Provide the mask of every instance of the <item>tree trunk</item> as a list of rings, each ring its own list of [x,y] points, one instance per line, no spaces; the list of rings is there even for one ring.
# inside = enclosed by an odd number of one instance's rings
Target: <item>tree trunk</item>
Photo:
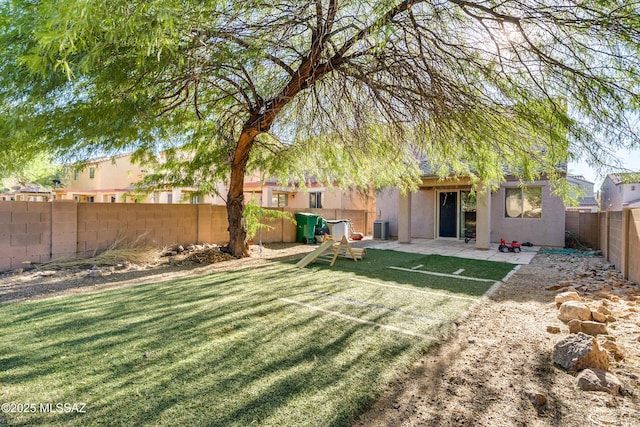
[[[240,135],[232,161],[229,188],[226,202],[229,226],[228,230],[229,234],[229,239],[228,248],[232,255],[239,258],[249,256],[249,252],[246,243],[246,230],[244,226],[244,197],[243,190],[245,174],[251,148],[255,138],[259,132],[255,129],[245,127]]]

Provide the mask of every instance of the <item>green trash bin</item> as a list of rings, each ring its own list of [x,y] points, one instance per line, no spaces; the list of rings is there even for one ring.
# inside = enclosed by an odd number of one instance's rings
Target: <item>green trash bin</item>
[[[315,239],[315,230],[319,215],[314,214],[310,213],[296,213],[295,217],[297,225],[297,232],[296,241],[302,243],[314,243]]]

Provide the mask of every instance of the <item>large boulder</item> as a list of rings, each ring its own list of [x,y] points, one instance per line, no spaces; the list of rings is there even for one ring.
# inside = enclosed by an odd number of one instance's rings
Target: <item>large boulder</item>
[[[589,368],[595,368],[607,371],[609,366],[609,360],[608,353],[599,347],[598,343],[595,338],[581,332],[569,335],[557,343],[554,348],[553,357],[554,363],[569,371],[577,371]]]
[[[558,319],[564,322],[568,322],[575,319],[583,321],[591,320],[591,310],[585,303],[577,301],[568,301],[561,304],[558,315]]]

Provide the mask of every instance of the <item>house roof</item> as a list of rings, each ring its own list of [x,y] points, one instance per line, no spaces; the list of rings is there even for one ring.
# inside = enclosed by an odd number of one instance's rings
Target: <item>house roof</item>
[[[640,198],[638,199],[637,199],[623,203],[623,206],[628,207],[640,207]]]
[[[594,183],[588,180],[582,175],[569,175],[568,174],[567,179],[572,179],[584,182],[585,183],[592,184]]]
[[[429,160],[422,160],[419,165],[421,174],[424,176],[436,176],[437,172]],[[557,164],[557,169],[561,171],[566,173],[567,169],[567,163]],[[515,176],[514,172],[506,169],[504,169],[504,176]],[[454,171],[450,168],[451,175]]]
[[[616,185],[623,183],[632,183],[632,178],[637,178],[640,172],[631,172],[627,173],[610,174],[606,176],[610,181]],[[639,183],[640,179],[636,179],[634,183]]]
[[[598,203],[595,197],[585,197],[581,199],[579,199],[579,206],[598,206]]]

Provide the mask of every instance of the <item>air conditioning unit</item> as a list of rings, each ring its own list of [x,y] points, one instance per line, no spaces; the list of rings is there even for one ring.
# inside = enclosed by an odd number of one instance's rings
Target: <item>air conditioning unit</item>
[[[383,240],[389,240],[389,221],[375,220],[373,223],[373,238]]]

